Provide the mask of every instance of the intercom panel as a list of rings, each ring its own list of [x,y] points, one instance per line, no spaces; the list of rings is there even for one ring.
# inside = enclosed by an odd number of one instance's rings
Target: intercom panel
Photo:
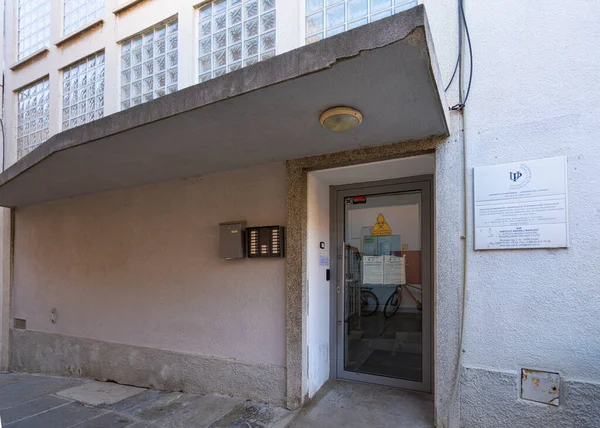
[[[285,257],[285,228],[282,226],[268,226],[266,227],[252,227],[247,229],[248,241],[248,258],[271,257]]]

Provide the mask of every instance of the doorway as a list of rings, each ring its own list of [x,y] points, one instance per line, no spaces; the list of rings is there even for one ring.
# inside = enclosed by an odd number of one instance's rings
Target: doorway
[[[331,234],[332,322],[331,371],[335,378],[390,386],[425,392],[432,392],[432,175],[355,184],[331,187]]]

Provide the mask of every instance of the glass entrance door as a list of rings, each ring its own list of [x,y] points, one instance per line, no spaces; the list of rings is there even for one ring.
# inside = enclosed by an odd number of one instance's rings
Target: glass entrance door
[[[336,189],[336,243],[338,253],[336,298],[336,369],[338,378],[395,386],[427,392],[431,392],[431,181],[393,184],[346,186]]]

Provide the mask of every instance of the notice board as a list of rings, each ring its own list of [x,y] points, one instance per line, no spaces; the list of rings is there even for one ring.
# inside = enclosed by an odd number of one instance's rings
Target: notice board
[[[474,202],[475,250],[542,248],[563,248],[568,246],[568,203],[567,180],[567,157],[555,157],[543,159],[474,168]]]
[[[406,266],[405,257],[391,256],[363,256],[363,284],[378,285],[398,285],[406,283],[406,279],[405,266]]]

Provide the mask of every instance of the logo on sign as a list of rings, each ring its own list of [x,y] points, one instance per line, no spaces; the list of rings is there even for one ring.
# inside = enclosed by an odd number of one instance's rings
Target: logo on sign
[[[513,182],[516,182],[524,175],[519,171],[515,172],[509,172],[510,178]]]
[[[525,164],[521,164],[518,170],[509,172],[509,179],[514,183],[510,185],[510,190],[516,190],[521,189],[527,186],[530,182],[532,177],[532,173],[530,167]]]

